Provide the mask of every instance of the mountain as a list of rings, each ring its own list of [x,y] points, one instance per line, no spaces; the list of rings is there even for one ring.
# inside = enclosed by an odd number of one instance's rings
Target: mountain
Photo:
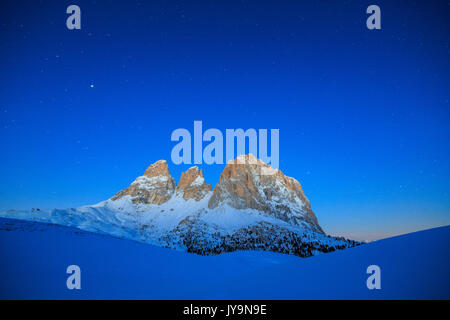
[[[143,175],[135,179],[130,186],[119,192],[111,198],[96,205],[82,207],[74,209],[44,211],[17,211],[13,210],[0,212],[0,216],[12,218],[54,223],[99,233],[108,234],[123,238],[141,241],[159,246],[206,255],[210,255],[240,250],[262,250],[290,254],[305,257],[355,246],[361,244],[355,241],[328,236],[323,231],[299,182],[250,155],[243,155],[229,162],[220,176],[220,180],[213,190],[203,177],[203,172],[196,167],[191,168],[182,174],[178,186],[170,173],[167,162],[163,160],[158,161],[147,168]]]
[[[323,233],[313,212],[309,201],[306,197],[299,182],[291,177],[286,177],[280,170],[275,170],[250,154],[241,156],[228,164],[222,173],[220,179],[208,204],[209,209],[217,208],[224,205],[228,205],[236,209],[252,209],[264,212],[293,225],[300,225],[306,222],[317,231]]]
[[[202,170],[198,171],[198,167],[192,167],[182,174],[180,180],[176,189],[178,195],[182,197],[186,200],[193,199],[199,201],[206,197],[212,190],[211,185],[206,184],[203,174]]]
[[[116,194],[111,200],[117,200],[127,196],[130,196],[134,204],[152,204],[159,205],[168,201],[171,197],[176,187],[176,183],[170,174],[166,160],[160,160],[148,167],[143,176],[138,177],[129,187]]]

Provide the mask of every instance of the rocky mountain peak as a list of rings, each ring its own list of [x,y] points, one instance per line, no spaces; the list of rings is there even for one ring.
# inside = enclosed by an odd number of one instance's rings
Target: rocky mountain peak
[[[138,177],[129,187],[116,194],[111,200],[117,200],[126,196],[130,196],[131,200],[134,204],[155,204],[159,205],[168,201],[172,196],[176,188],[176,184],[169,171],[167,162],[164,160],[159,160],[148,167],[143,176]]]
[[[319,232],[323,232],[319,225],[316,217],[311,209],[310,203],[305,195],[299,182],[293,178],[285,176],[280,170],[274,169],[252,155],[242,155],[229,162],[220,176],[220,181],[216,186],[208,204],[209,209],[213,209],[225,205],[231,206],[236,209],[253,209],[264,212],[279,219],[295,225],[310,224]]]
[[[171,177],[168,167],[167,161],[163,160],[159,160],[153,164],[148,167],[144,173],[144,176],[150,177],[164,176]]]
[[[199,171],[198,167],[195,166],[190,168],[185,172],[182,173],[180,180],[177,187],[177,193],[181,195],[185,200],[191,199],[195,199],[197,201],[203,199],[206,195],[212,191],[211,185],[207,184],[204,179],[202,170]]]

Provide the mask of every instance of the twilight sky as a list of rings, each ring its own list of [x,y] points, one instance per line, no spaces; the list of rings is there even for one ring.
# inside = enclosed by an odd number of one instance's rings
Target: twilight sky
[[[280,129],[280,170],[300,181],[324,230],[328,233],[369,240],[450,223],[450,126],[450,67],[450,7],[448,1],[243,1],[107,0],[87,1],[0,1],[0,141],[2,150],[0,172],[0,209],[72,207],[100,202],[127,186],[151,164],[165,158],[176,181],[189,166],[171,164],[171,132],[180,127],[193,132],[193,120],[202,120],[204,128]],[[67,30],[65,9],[72,4],[79,5],[82,13],[81,30]],[[381,7],[382,30],[366,29],[366,8],[373,3]],[[202,165],[207,182],[215,186],[225,165]]]

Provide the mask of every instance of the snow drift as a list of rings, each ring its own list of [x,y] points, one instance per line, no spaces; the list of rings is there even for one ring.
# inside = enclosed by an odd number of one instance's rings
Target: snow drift
[[[345,250],[303,259],[290,255],[259,251],[239,251],[213,256],[195,255],[128,240],[86,232],[78,229],[42,223],[1,218],[0,226],[0,299],[250,299],[450,299],[450,277],[448,270],[450,259],[450,226],[443,227],[378,241]],[[81,290],[67,290],[66,285],[66,268],[73,263],[81,268]],[[381,267],[381,290],[368,290],[366,286],[366,267],[373,264]]]

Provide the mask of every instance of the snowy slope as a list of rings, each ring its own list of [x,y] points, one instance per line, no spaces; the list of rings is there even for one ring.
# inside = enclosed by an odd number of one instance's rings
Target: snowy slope
[[[450,278],[448,272],[450,253],[448,246],[450,238],[450,226],[443,227],[378,241],[346,250],[304,259],[293,256],[269,252],[242,251],[213,256],[194,255],[127,240],[85,232],[77,229],[39,223],[0,218],[0,299],[110,299],[114,298],[131,299],[297,299],[345,299],[349,298],[380,299],[450,299]],[[371,264],[380,265],[382,272],[382,289],[373,291],[366,289],[366,267]],[[80,265],[82,274],[82,287],[80,291],[66,289],[66,267],[72,264]]]

